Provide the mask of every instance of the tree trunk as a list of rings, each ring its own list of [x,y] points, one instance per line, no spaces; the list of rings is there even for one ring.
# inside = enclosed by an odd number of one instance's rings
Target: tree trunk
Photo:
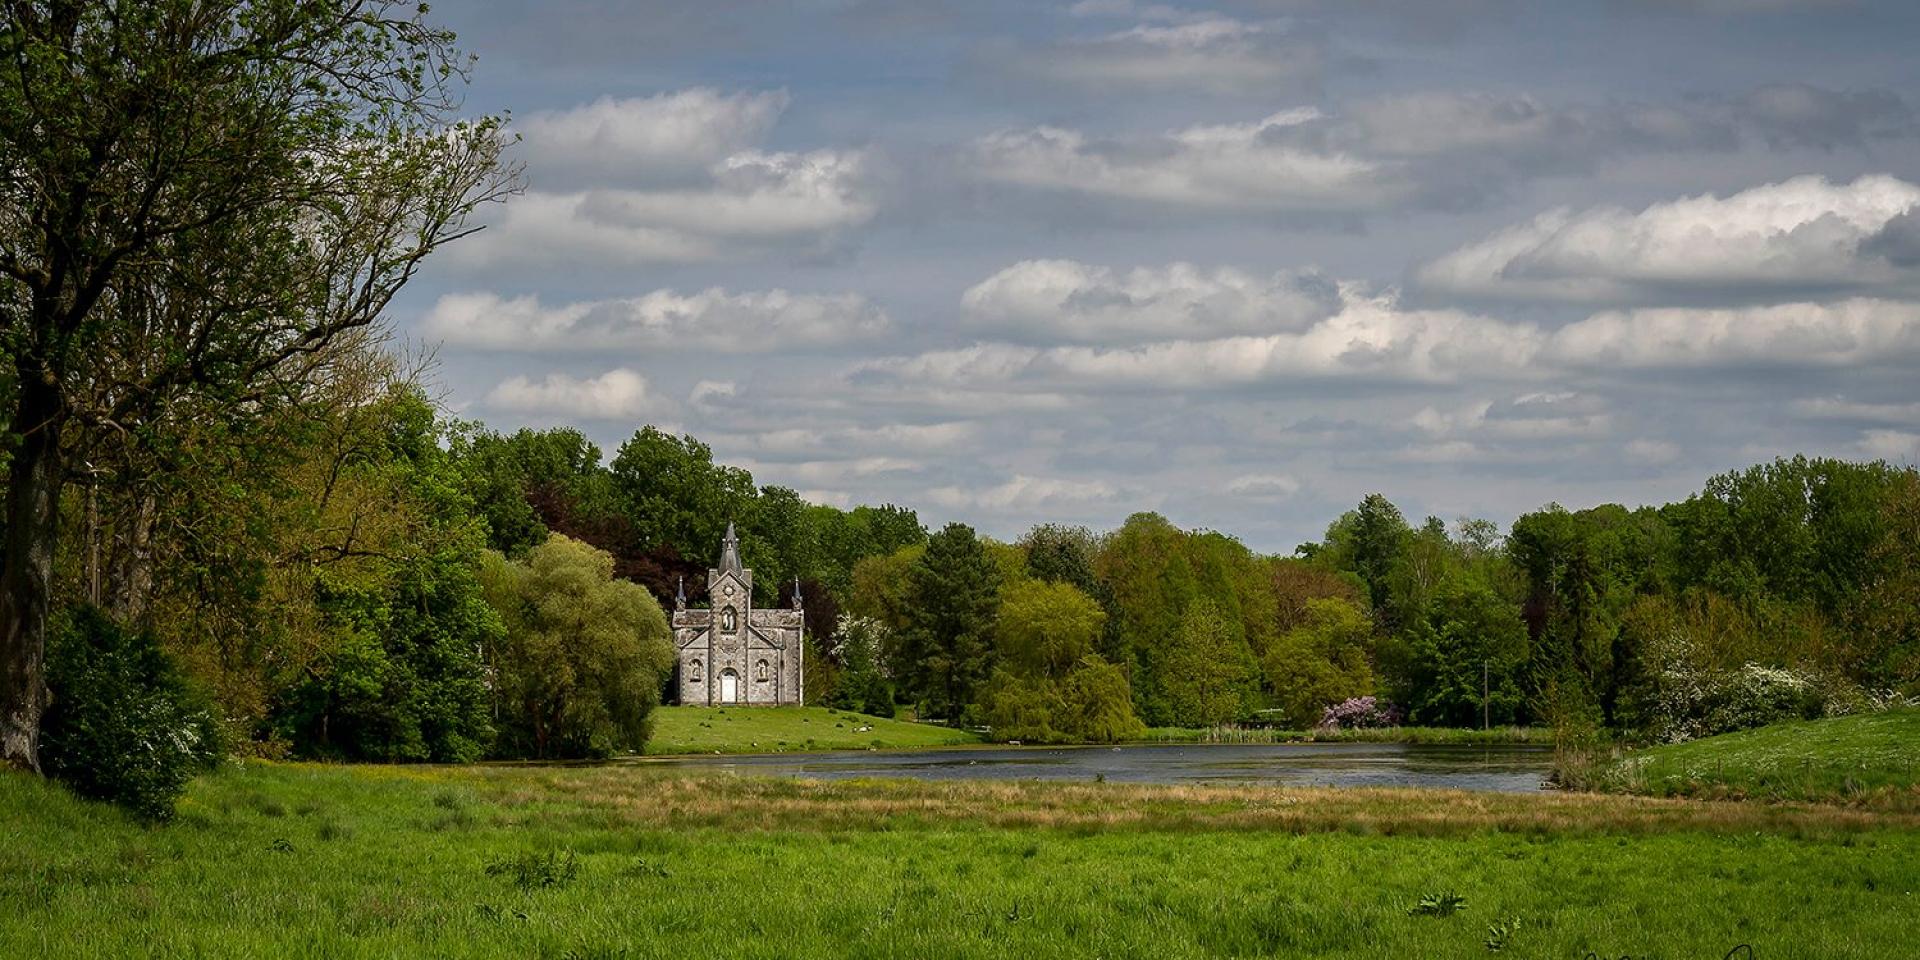
[[[134,494],[132,507],[124,512],[120,523],[116,525],[114,551],[106,594],[106,606],[115,619],[125,624],[144,628],[153,587],[152,536],[157,518],[157,501],[151,493]]]
[[[44,664],[62,473],[60,461],[61,404],[57,389],[37,376],[20,380],[12,431],[22,438],[10,461],[4,552],[0,565],[0,764],[39,772],[38,744],[41,718],[47,704]]]

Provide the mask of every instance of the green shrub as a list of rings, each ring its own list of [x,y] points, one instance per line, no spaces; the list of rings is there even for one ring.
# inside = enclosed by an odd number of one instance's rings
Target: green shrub
[[[50,637],[46,674],[53,699],[42,726],[42,763],[46,772],[83,796],[114,802],[151,821],[171,819],[175,801],[195,773],[210,766],[220,755],[216,726],[208,709],[151,634],[127,631],[93,607],[74,610]]]

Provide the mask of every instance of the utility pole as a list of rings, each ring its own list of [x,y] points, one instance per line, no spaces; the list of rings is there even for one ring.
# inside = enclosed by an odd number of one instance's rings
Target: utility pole
[[[1489,695],[1490,691],[1489,678],[1489,662],[1483,659],[1483,732],[1490,729]]]

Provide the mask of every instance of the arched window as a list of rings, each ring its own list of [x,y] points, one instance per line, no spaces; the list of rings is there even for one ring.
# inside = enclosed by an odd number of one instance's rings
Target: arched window
[[[770,677],[769,670],[768,660],[762,659],[757,662],[756,669],[756,680],[762,682],[768,681]]]
[[[737,631],[737,615],[735,609],[729,606],[723,609],[721,617],[721,627],[723,632],[728,633],[733,633]]]
[[[702,681],[702,663],[699,659],[695,659],[690,662],[689,669],[689,681],[697,683]]]

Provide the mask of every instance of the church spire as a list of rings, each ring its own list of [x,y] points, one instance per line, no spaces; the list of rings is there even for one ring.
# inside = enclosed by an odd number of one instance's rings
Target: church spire
[[[742,567],[738,552],[738,542],[734,525],[730,520],[722,545],[722,552],[718,567],[721,573],[738,573],[742,571]]]
[[[676,596],[676,610],[685,610],[686,606],[686,597],[684,587],[684,576],[680,576],[678,582]]]

